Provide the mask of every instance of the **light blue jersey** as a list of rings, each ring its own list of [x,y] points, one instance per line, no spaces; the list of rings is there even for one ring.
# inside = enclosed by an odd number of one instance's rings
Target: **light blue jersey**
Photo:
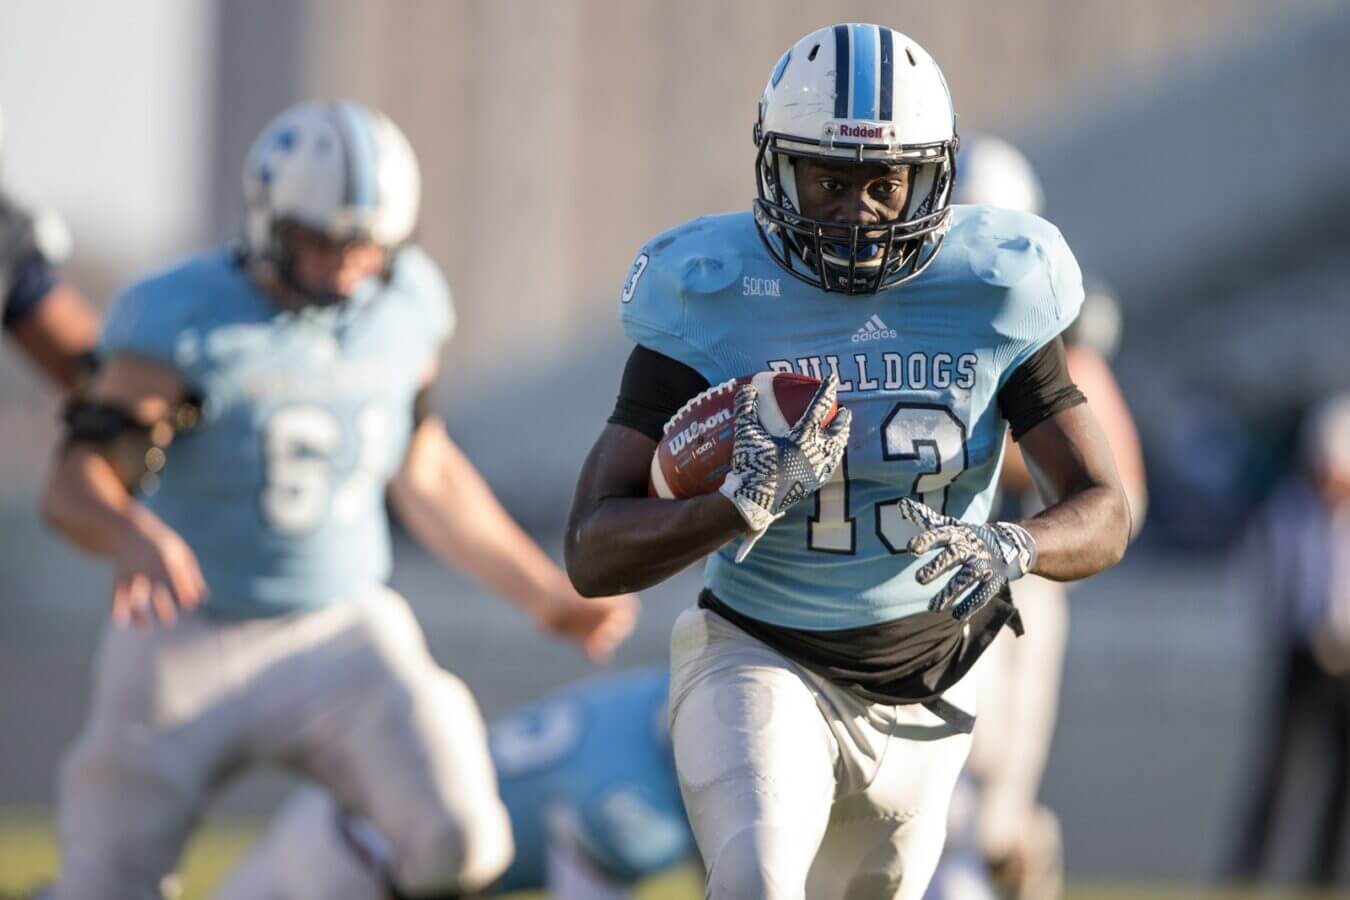
[[[116,300],[105,325],[102,354],[138,356],[171,367],[204,399],[202,423],[173,442],[159,488],[144,500],[149,508],[182,536],[197,555],[210,592],[203,613],[228,619],[267,616],[326,605],[361,593],[387,580],[391,566],[390,539],[384,501],[385,485],[401,463],[410,435],[413,397],[453,323],[448,290],[435,264],[417,248],[399,251],[388,284],[372,277],[342,304],[283,312],[225,252],[198,257],[132,286]]]
[[[988,520],[1007,430],[996,396],[1010,374],[1075,319],[1083,297],[1080,268],[1056,227],[1029,213],[959,205],[935,262],[916,280],[873,296],[852,297],[824,292],[789,275],[765,252],[750,212],[697,219],[653,239],[640,252],[619,297],[625,332],[636,342],[696,369],[710,384],[768,369],[839,378],[839,401],[854,413],[849,445],[835,479],[772,525],[742,564],[733,563],[739,540],[709,558],[704,582],[727,606],[758,620],[779,626],[818,630],[853,628],[889,621],[923,611],[940,585],[919,586],[913,576],[921,561],[904,550],[916,530],[898,516],[897,501],[913,495],[944,513],[977,523]]]
[[[680,796],[666,718],[669,677],[665,669],[650,668],[588,680],[525,707],[490,726],[490,751],[499,776],[501,795],[509,811],[516,848],[515,860],[496,886],[502,892],[545,888],[550,816],[562,816],[588,858],[614,880],[629,883],[664,870],[692,856],[695,847]]]

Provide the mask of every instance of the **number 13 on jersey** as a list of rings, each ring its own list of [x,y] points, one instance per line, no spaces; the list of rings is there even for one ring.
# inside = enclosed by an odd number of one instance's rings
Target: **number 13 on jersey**
[[[925,504],[945,514],[949,486],[968,466],[967,432],[965,424],[949,407],[935,404],[897,403],[887,415],[880,430],[882,459],[914,473],[908,496],[919,497]],[[847,453],[832,478],[817,492],[815,512],[808,520],[808,546],[815,551],[842,554],[856,554],[857,519],[852,515]],[[917,532],[914,526],[899,516],[898,505],[903,496],[876,504],[875,525],[879,539],[893,553],[904,553],[909,541]]]

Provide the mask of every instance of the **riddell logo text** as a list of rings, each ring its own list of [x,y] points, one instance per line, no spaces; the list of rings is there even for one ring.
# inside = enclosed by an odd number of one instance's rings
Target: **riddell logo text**
[[[669,438],[668,447],[672,455],[679,454],[685,446],[703,434],[716,428],[732,419],[732,410],[724,409],[702,421],[692,423]]]
[[[881,126],[859,125],[852,125],[842,122],[838,127],[838,134],[842,137],[876,139],[884,138],[884,130]]]

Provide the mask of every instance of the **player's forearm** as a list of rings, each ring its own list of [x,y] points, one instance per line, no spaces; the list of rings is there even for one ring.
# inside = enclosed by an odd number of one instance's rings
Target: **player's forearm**
[[[587,511],[574,510],[564,547],[568,574],[577,590],[584,595],[598,596],[639,590],[659,583],[746,532],[745,522],[732,503],[718,492],[684,500],[619,497],[604,498]]]
[[[45,520],[78,547],[93,554],[105,556],[114,553],[120,541],[131,531],[142,530],[153,524],[154,516],[129,493],[108,461],[88,448],[76,446],[63,452],[50,475],[41,500],[42,512]]]
[[[1095,484],[1075,493],[1032,518],[1020,522],[1036,541],[1037,556],[1032,572],[1057,581],[1069,581],[1088,577],[1114,565],[1123,557],[1131,532],[1129,507],[1120,486],[1118,482]]]
[[[1020,522],[1036,542],[1037,556],[1032,572],[1060,582],[1085,578],[1117,563],[1123,557],[1130,533],[1130,511],[1106,436],[1087,404],[1079,404],[1057,413],[1025,433],[1021,441],[1022,454],[1048,508],[1034,517]]]
[[[462,506],[423,494],[412,496],[396,488],[390,492],[399,519],[423,547],[449,566],[465,572],[491,590],[533,614],[541,599],[558,590],[566,580],[560,569],[494,501],[493,508]]]

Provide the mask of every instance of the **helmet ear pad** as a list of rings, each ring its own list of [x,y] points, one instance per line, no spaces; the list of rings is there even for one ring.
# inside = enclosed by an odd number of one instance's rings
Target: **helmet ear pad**
[[[801,209],[797,180],[797,169],[793,158],[790,154],[767,152],[762,169],[766,188],[778,204],[790,213],[798,213]],[[778,236],[800,259],[807,260],[814,252],[814,242],[805,242],[799,234],[790,228],[784,229],[770,225],[770,229],[778,232]]]
[[[773,168],[776,172],[778,182],[780,186],[780,201],[786,208],[799,212],[801,208],[797,180],[797,171],[793,157],[788,154],[776,153],[771,155]]]

